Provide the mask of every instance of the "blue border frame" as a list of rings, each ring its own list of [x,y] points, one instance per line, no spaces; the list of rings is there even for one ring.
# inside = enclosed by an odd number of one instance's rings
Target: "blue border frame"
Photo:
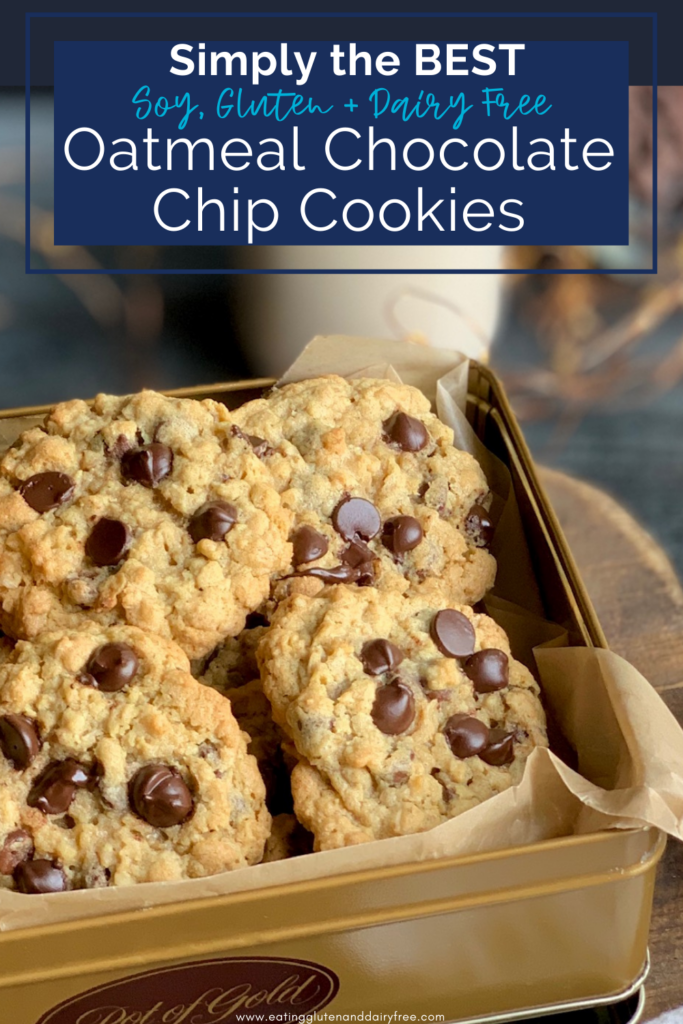
[[[524,18],[649,18],[652,22],[652,65],[653,85],[652,102],[653,136],[652,255],[652,268],[548,269],[458,269],[446,270],[424,269],[336,269],[173,269],[163,268],[141,269],[55,269],[30,267],[30,26],[31,18],[165,18],[204,17],[208,18],[271,17],[273,12],[245,12],[222,13],[138,12],[27,12],[25,18],[25,93],[26,115],[25,165],[25,274],[145,274],[164,275],[171,274],[242,275],[265,274],[409,274],[414,275],[437,274],[591,274],[656,275],[658,271],[657,140],[658,131],[657,116],[657,13],[618,12],[554,12],[550,13],[450,12],[417,13],[359,12],[278,12],[278,17],[295,18],[366,18],[389,17],[414,18],[472,17],[487,18],[505,17]]]

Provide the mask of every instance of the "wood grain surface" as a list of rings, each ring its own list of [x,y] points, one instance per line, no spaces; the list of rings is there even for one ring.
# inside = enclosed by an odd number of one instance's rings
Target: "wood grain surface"
[[[664,552],[641,526],[614,500],[592,486],[548,469],[542,469],[539,475],[560,520],[611,648],[638,668],[654,686],[678,720],[683,724],[683,590]],[[659,868],[650,939],[652,970],[647,984],[646,1021],[664,1011],[683,1005],[683,844],[670,840]]]

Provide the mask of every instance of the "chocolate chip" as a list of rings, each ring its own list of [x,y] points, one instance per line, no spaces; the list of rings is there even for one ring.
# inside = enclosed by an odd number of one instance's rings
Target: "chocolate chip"
[[[366,499],[354,497],[348,497],[341,500],[332,513],[332,521],[335,529],[346,541],[369,540],[377,534],[381,527],[381,521],[379,513],[375,506]]]
[[[379,730],[388,735],[395,735],[405,732],[415,720],[415,704],[413,695],[410,689],[397,679],[377,691],[371,714],[374,723]]]
[[[361,650],[360,657],[365,673],[374,676],[379,675],[397,668],[404,658],[403,652],[389,640],[379,638],[365,643]]]
[[[119,520],[107,518],[101,518],[92,529],[85,543],[85,553],[95,565],[102,567],[116,565],[123,559],[130,543],[131,536],[127,526]]]
[[[313,561],[323,556],[328,551],[329,543],[327,538],[309,525],[303,525],[296,530],[292,538],[293,550],[293,565],[299,565]]]
[[[250,630],[259,627],[268,627],[270,624],[269,619],[263,614],[259,612],[252,612],[247,615],[245,625],[245,630]]]
[[[360,586],[368,586],[373,584],[376,578],[375,559],[371,549],[362,541],[353,541],[347,545],[341,553],[340,558],[343,563],[353,567],[356,571],[356,577],[354,581]]]
[[[513,734],[507,733],[503,729],[495,728],[490,731],[489,740],[485,748],[480,754],[481,759],[491,766],[503,766],[512,762],[514,758],[513,739]]]
[[[309,576],[321,579],[325,583],[331,584],[340,583],[354,583],[360,586],[367,586],[375,583],[375,559],[369,547],[363,541],[351,541],[340,554],[342,564],[328,568],[320,567],[313,567],[292,573],[287,578]]]
[[[382,545],[395,555],[401,555],[416,548],[422,540],[424,535],[420,522],[412,516],[405,515],[395,517],[385,522],[382,534]]]
[[[63,814],[68,810],[74,798],[77,788],[88,788],[91,781],[90,773],[74,759],[51,762],[35,780],[27,798],[28,805],[50,815]]]
[[[43,513],[56,508],[67,501],[73,496],[75,485],[71,477],[61,472],[48,471],[36,474],[27,479],[18,489],[22,497],[33,510],[39,513]]]
[[[33,853],[33,839],[24,829],[17,829],[8,834],[0,850],[0,875],[12,875],[18,865],[28,859]]]
[[[329,584],[342,583],[355,583],[359,581],[359,568],[344,564],[328,568],[320,567],[312,567],[308,569],[293,573],[284,578],[291,578],[309,576],[319,579],[325,583]]]
[[[121,460],[121,468],[122,474],[126,479],[140,483],[145,487],[152,488],[156,486],[171,473],[173,466],[173,452],[167,445],[157,442],[153,442],[137,449],[125,453]]]
[[[132,448],[132,443],[125,435],[120,434],[112,445],[105,444],[105,452],[108,458],[114,461],[120,460],[124,454]]]
[[[463,614],[453,609],[445,609],[436,613],[430,625],[430,635],[441,653],[448,657],[467,657],[473,653],[475,644],[475,630],[469,619]]]
[[[17,866],[14,872],[14,878],[16,886],[18,892],[26,894],[46,894],[67,891],[70,887],[67,879],[63,871],[54,861],[46,859],[37,859],[23,862]]]
[[[256,456],[260,458],[263,458],[273,453],[273,449],[266,440],[256,436],[247,434],[246,436]]]
[[[127,643],[110,643],[100,647],[93,652],[86,666],[84,674],[78,679],[87,685],[91,685],[104,692],[118,692],[130,683],[138,671],[139,665],[139,659],[136,653]]]
[[[340,555],[341,561],[346,564],[356,568],[366,563],[371,563],[375,560],[371,550],[363,541],[355,541],[348,544],[342,551]]]
[[[356,584],[361,587],[370,586],[374,584],[376,580],[376,576],[375,572],[374,563],[363,563],[363,565],[358,567],[357,572]]]
[[[130,799],[133,810],[141,818],[157,828],[169,828],[183,823],[192,813],[194,805],[190,790],[176,769],[162,764],[151,764],[140,769],[133,778],[130,784]]]
[[[234,505],[224,501],[217,500],[206,503],[196,512],[190,521],[188,531],[195,544],[204,539],[218,542],[224,539],[238,519],[238,512]]]
[[[487,509],[478,504],[474,504],[467,515],[465,522],[465,530],[477,546],[486,547],[490,544],[493,538],[494,530],[493,524]]]
[[[384,438],[388,443],[393,444],[405,451],[415,452],[424,448],[429,440],[429,435],[424,425],[421,421],[402,412],[396,412],[383,423]]]
[[[485,649],[471,655],[464,663],[463,669],[468,678],[473,682],[474,688],[477,693],[489,693],[505,688],[509,681],[509,670],[508,657],[503,651],[496,649]]]
[[[16,769],[21,770],[29,766],[40,751],[41,745],[36,722],[21,714],[9,714],[0,718],[0,750]]]
[[[271,446],[268,441],[257,436],[251,435],[241,430],[237,425],[233,425],[232,430],[233,436],[239,437],[249,443],[257,457],[263,458],[274,453],[274,449]]]
[[[489,729],[483,722],[466,714],[458,713],[450,717],[444,727],[444,734],[454,755],[460,759],[464,759],[481,753],[486,747],[489,740]]]

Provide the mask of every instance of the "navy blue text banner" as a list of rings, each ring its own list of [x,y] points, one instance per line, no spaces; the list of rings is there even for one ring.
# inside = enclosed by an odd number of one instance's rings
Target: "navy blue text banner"
[[[492,39],[438,41],[420,37],[414,42],[303,42],[175,39],[162,42],[55,42],[55,244],[157,245],[466,244],[620,245],[628,243],[628,45],[623,42],[498,42]]]

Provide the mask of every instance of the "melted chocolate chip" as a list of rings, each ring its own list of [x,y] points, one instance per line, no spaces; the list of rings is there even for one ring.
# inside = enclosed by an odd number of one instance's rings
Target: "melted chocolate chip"
[[[341,552],[340,557],[342,562],[355,568],[367,563],[372,563],[374,559],[371,549],[363,541],[356,541],[348,544]]]
[[[35,780],[27,798],[28,805],[50,815],[63,814],[68,810],[74,798],[77,788],[88,788],[91,781],[90,773],[74,759],[70,758],[60,762],[51,762]]]
[[[410,689],[397,679],[377,691],[371,714],[374,723],[379,730],[388,735],[397,735],[406,731],[411,725],[415,718],[415,704],[413,695]]]
[[[234,505],[224,501],[217,500],[206,503],[196,512],[190,521],[188,531],[193,541],[197,543],[204,539],[218,542],[224,539],[238,519],[238,512]]]
[[[176,769],[162,764],[150,764],[140,769],[133,778],[130,784],[130,802],[135,813],[154,827],[161,828],[168,828],[184,823],[192,813],[194,804],[190,790]]]
[[[485,749],[480,754],[481,759],[490,765],[499,767],[511,763],[514,758],[513,739],[513,734],[507,733],[502,729],[496,728],[491,730],[488,742]]]
[[[463,669],[468,678],[473,682],[474,688],[477,693],[489,693],[505,688],[509,681],[509,668],[508,657],[503,651],[496,649],[485,649],[471,655],[464,663]]]
[[[327,568],[321,567],[312,567],[308,569],[293,573],[284,578],[291,578],[309,576],[320,579],[325,583],[331,584],[340,583],[354,583],[359,582],[360,573],[359,568],[344,564],[340,565]]]
[[[247,615],[245,625],[245,630],[250,630],[259,627],[268,627],[270,624],[269,619],[263,614],[259,612],[252,612]]]
[[[17,714],[9,714],[0,718],[0,749],[4,755],[18,771],[28,767],[40,751],[41,745],[36,722],[23,715]]]
[[[404,451],[416,452],[424,448],[429,440],[429,435],[424,425],[421,421],[402,412],[396,412],[383,423],[384,439],[389,443],[397,446]]]
[[[493,524],[487,509],[478,504],[474,504],[467,515],[465,522],[465,528],[468,534],[477,546],[484,547],[488,547],[493,539],[494,529]]]
[[[24,829],[17,829],[8,834],[0,850],[0,875],[12,875],[17,866],[33,855],[33,839]]]
[[[82,682],[105,692],[118,692],[130,683],[136,674],[139,667],[139,659],[135,651],[128,645],[124,643],[110,643],[102,646],[93,652],[86,666],[84,674],[78,679]]]
[[[373,585],[376,579],[375,558],[369,547],[363,541],[355,541],[348,544],[342,551],[340,557],[343,564],[352,567],[356,573],[354,582],[361,586]]]
[[[155,442],[125,453],[121,460],[121,467],[122,475],[128,480],[137,482],[148,488],[155,487],[172,472],[173,464],[173,451],[166,445],[158,442]]]
[[[303,525],[296,530],[292,538],[293,550],[293,564],[298,565],[307,563],[315,560],[327,553],[329,545],[328,539],[309,525]]]
[[[460,759],[464,759],[482,753],[489,741],[489,729],[483,722],[466,714],[458,713],[450,717],[444,727],[444,734],[454,755]]]
[[[395,555],[401,555],[416,548],[422,540],[424,535],[420,522],[414,517],[406,515],[392,518],[385,522],[382,534],[382,545]]]
[[[361,649],[360,658],[365,672],[370,675],[375,676],[395,669],[400,665],[404,658],[403,652],[396,645],[385,639],[379,638],[365,643]]]
[[[348,544],[341,553],[340,558],[343,563],[354,568],[357,574],[354,581],[360,586],[368,586],[374,584],[376,576],[374,556],[369,547],[362,541],[355,541]]]
[[[309,576],[317,578],[328,584],[343,583],[354,583],[360,586],[372,585],[375,581],[375,559],[369,547],[362,541],[352,541],[343,550],[340,555],[342,564],[328,568],[322,567],[313,567],[301,570],[291,574],[286,578]]]
[[[63,871],[54,861],[46,859],[26,860],[17,866],[14,872],[14,878],[16,886],[18,892],[26,894],[46,894],[67,891],[70,887],[67,879]]]
[[[116,565],[122,560],[129,546],[131,537],[127,526],[119,520],[107,518],[101,518],[92,529],[85,543],[85,553],[95,565],[102,567]]]
[[[48,471],[36,474],[23,482],[19,489],[21,496],[33,510],[39,513],[45,513],[63,504],[73,496],[75,485],[71,477],[61,472]]]
[[[453,609],[445,609],[436,613],[430,625],[430,635],[441,653],[448,657],[466,657],[474,653],[475,639],[475,633],[473,625],[465,615]]]
[[[377,534],[381,527],[381,519],[378,511],[372,503],[362,498],[348,497],[341,500],[332,513],[332,522],[336,531],[347,541],[369,540]]]

